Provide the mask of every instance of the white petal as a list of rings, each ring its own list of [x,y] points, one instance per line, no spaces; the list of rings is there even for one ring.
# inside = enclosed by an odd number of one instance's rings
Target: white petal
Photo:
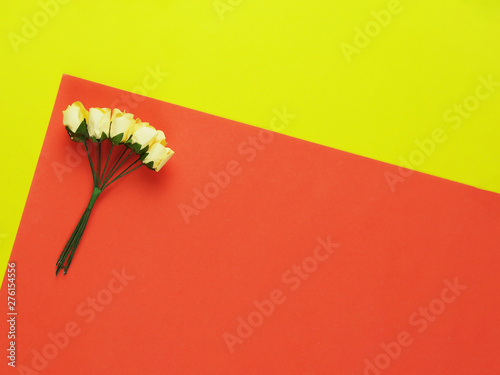
[[[99,126],[99,140],[103,133],[107,136],[109,136],[110,121],[111,115],[111,110],[108,108],[103,108],[104,112],[105,111],[100,121]]]
[[[147,163],[153,162],[153,169],[157,171],[161,169],[174,153],[170,148],[165,147],[159,143],[155,143],[148,151],[147,155],[143,162],[145,164],[149,164]]]
[[[123,133],[123,136],[121,142],[122,143],[126,142],[130,136],[130,134],[135,123],[135,121],[133,118],[133,114],[129,113],[122,113],[119,109],[114,109],[111,121],[112,121],[110,128],[110,137],[112,138],[118,135]]]
[[[133,143],[137,143],[141,145],[141,147],[149,146],[152,142],[154,139],[156,135],[156,131],[157,130],[152,127],[148,126],[143,126],[134,131],[132,135],[132,141]]]
[[[89,110],[89,114],[88,131],[90,136],[95,138],[100,139],[102,133],[99,132],[100,128],[100,123],[104,115],[104,111],[100,108],[90,108]]]
[[[71,131],[76,132],[81,123],[84,119],[88,117],[88,113],[80,102],[76,102],[67,107],[67,108],[63,113],[63,124],[69,127]]]
[[[155,169],[158,173],[161,169],[173,155],[174,153],[174,151],[169,148],[166,148],[166,153],[155,168]]]
[[[165,136],[164,132],[160,130],[158,130],[155,138],[154,143],[159,143],[163,145],[164,146],[168,145],[167,144],[165,140],[166,139]]]

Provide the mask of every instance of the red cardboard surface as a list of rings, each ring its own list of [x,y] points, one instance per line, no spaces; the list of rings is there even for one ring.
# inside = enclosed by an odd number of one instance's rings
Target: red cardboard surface
[[[10,367],[4,355],[1,374],[221,374],[492,374],[500,372],[500,339],[498,287],[500,281],[499,228],[500,195],[415,172],[392,192],[386,181],[386,172],[399,173],[398,167],[155,100],[69,76],[63,77],[11,258],[15,265],[15,324],[8,322],[7,295],[9,282],[6,277],[0,293],[5,317],[0,324],[4,354],[14,340],[15,368]],[[85,105],[126,109],[165,132],[169,145],[177,152],[160,173],[142,168],[109,187],[99,198],[68,274],[55,277],[55,262],[83,212],[93,188],[89,164],[76,143],[71,142],[62,124],[62,109],[77,99]],[[270,111],[270,121],[277,125],[294,119],[285,109]],[[6,338],[13,326],[15,340]]]

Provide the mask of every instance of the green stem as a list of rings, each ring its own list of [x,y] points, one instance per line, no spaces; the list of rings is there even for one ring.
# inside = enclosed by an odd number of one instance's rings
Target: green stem
[[[104,181],[104,177],[106,173],[107,168],[110,157],[111,156],[114,145],[111,143],[110,151],[109,151],[107,159],[103,170],[102,175],[100,179],[101,182]],[[101,190],[102,190],[102,185],[100,186]]]
[[[74,239],[81,225],[83,220],[83,216],[82,216],[79,221],[71,236],[60,255],[60,256],[56,264],[56,266],[60,266],[59,265],[63,259],[66,259],[67,255],[71,249]]]
[[[92,210],[86,209],[83,216],[83,220],[78,232],[77,236],[75,238],[71,251],[64,267],[64,274],[67,274],[67,272],[71,263],[77,248],[80,242],[87,224],[90,216],[91,211]]]
[[[96,169],[96,176],[97,184],[94,186],[99,186],[100,182],[101,161],[101,141],[99,140],[96,147],[96,162],[97,166]]]
[[[128,159],[132,154],[133,152],[131,149],[130,151],[126,156],[120,163],[117,167],[113,169],[104,182],[102,186],[103,186],[102,188],[103,190],[106,186],[108,182],[113,176],[121,167]],[[126,148],[125,152],[127,150]]]
[[[82,216],[73,233],[67,243],[56,264],[56,277],[62,268],[64,268],[64,274],[66,274],[68,270],[76,250],[79,244],[82,237],[92,210],[97,199],[102,191],[100,188],[94,187],[89,203]]]
[[[124,156],[128,149],[126,147],[124,150],[113,166],[110,170],[107,176],[104,177],[104,182],[101,183],[101,190],[106,183],[109,179],[116,171],[118,164],[123,156]]]
[[[139,161],[141,160],[140,157],[133,162],[121,172],[120,172],[118,176],[126,172],[132,167]]]
[[[77,249],[81,240],[91,214],[93,208],[96,201],[104,189],[114,182],[141,167],[145,164],[135,165],[141,161],[140,157],[128,166],[121,172],[117,173],[125,162],[127,161],[134,152],[132,150],[124,157],[128,149],[126,148],[109,171],[107,170],[113,149],[112,144],[101,175],[101,164],[102,154],[101,143],[98,141],[96,153],[96,164],[95,168],[86,143],[84,143],[91,168],[94,181],[94,188],[88,205],[58,259],[56,266],[56,277],[63,268],[65,274],[67,273]]]
[[[128,171],[127,170],[138,162],[140,159],[134,162],[122,172],[115,178],[110,182],[105,185],[103,189],[107,187],[117,180],[134,171],[139,168],[143,166],[145,164],[142,164]]]
[[[97,199],[102,192],[102,189],[98,188],[99,187],[94,187],[89,203],[87,209],[92,210],[93,207]]]
[[[87,144],[85,140],[84,143],[83,141],[88,157],[88,158],[90,165],[92,173],[93,178],[94,186],[97,186],[96,182],[96,177],[94,168],[92,159],[88,150]]]

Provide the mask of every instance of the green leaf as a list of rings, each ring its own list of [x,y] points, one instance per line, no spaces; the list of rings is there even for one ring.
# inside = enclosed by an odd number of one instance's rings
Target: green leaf
[[[110,141],[116,146],[119,145],[122,139],[123,139],[123,135],[125,134],[121,133],[111,138],[110,137]]]
[[[146,167],[152,170],[154,170],[153,165],[154,167],[154,162],[152,161],[146,164],[144,164]]]
[[[68,134],[69,135],[71,140],[77,142],[85,142],[88,138],[88,133],[87,136],[75,133],[68,128],[67,126],[65,127]]]
[[[154,167],[154,163],[153,161],[147,162],[149,163],[144,163],[144,161],[146,158],[148,154],[147,152],[143,154],[140,157],[141,162],[148,168],[152,170],[154,170],[153,165]]]
[[[127,142],[126,146],[130,149],[134,151],[137,154],[139,154],[140,149],[140,145],[136,143],[129,143]]]
[[[87,140],[89,137],[88,131],[87,127],[86,120],[84,119],[79,126],[75,133],[76,134],[85,137]]]
[[[142,146],[138,143],[132,143],[128,141],[126,144],[127,146],[128,147],[133,150],[136,154],[141,155],[148,151],[149,147],[147,146],[141,148]]]

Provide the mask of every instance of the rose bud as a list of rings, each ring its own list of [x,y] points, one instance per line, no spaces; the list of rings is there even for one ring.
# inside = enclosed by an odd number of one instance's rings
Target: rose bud
[[[100,140],[105,139],[109,137],[109,132],[111,116],[111,110],[108,108],[89,108],[88,132],[90,137],[96,140]]]
[[[157,134],[157,130],[146,122],[142,122],[138,118],[132,132],[132,134],[127,143],[127,145],[137,153],[142,154],[147,151],[152,144],[155,143],[155,138]]]
[[[158,172],[166,163],[170,159],[174,153],[174,151],[164,146],[160,143],[154,143],[149,149],[142,159],[143,164],[144,164],[149,168],[154,170]]]
[[[85,141],[88,137],[87,126],[89,113],[85,108],[81,102],[77,101],[72,104],[68,106],[66,110],[63,111],[63,124],[66,128],[72,140],[77,141]]]
[[[125,143],[129,138],[131,134],[133,128],[135,124],[134,115],[130,113],[121,112],[120,110],[115,108],[112,113],[110,129],[109,133],[109,137],[111,141],[115,146],[121,143]]]

